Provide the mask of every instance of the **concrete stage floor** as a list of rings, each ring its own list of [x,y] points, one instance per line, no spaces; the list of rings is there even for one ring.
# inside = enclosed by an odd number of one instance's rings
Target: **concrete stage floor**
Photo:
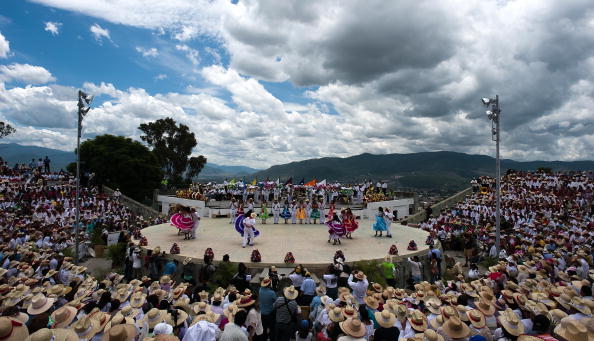
[[[180,258],[190,257],[202,260],[206,248],[211,247],[215,255],[215,261],[221,261],[224,254],[229,254],[231,262],[239,262],[250,263],[250,256],[253,249],[258,249],[261,255],[262,263],[251,264],[252,267],[265,267],[271,265],[284,266],[284,257],[288,251],[292,251],[297,264],[302,264],[314,267],[319,267],[329,264],[332,260],[336,250],[342,250],[348,263],[363,260],[383,259],[392,244],[397,244],[400,256],[415,254],[427,250],[425,243],[428,232],[394,223],[391,226],[393,238],[375,237],[371,227],[374,222],[364,219],[359,221],[359,228],[353,234],[353,239],[342,239],[342,245],[332,245],[327,242],[328,238],[327,227],[320,224],[312,225],[272,224],[270,218],[265,225],[258,221],[257,228],[261,233],[259,237],[255,239],[255,246],[242,248],[241,244],[242,238],[227,218],[202,218],[195,240],[183,240],[183,235],[178,235],[178,230],[168,223],[152,226],[142,230],[142,234],[147,237],[148,244],[147,249],[154,249],[157,245],[168,254],[173,243],[177,243],[180,248]],[[420,250],[407,252],[406,248],[410,240],[415,240]]]

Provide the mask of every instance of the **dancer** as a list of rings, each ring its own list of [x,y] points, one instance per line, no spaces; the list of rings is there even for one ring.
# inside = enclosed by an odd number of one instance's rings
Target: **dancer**
[[[237,215],[238,205],[237,200],[236,202],[235,198],[231,198],[230,207],[230,222],[228,223],[232,224],[234,223]]]
[[[195,208],[191,208],[189,211],[190,216],[192,220],[192,225],[190,237],[189,239],[196,239],[196,232],[199,226],[200,220],[201,218]]]
[[[248,199],[247,208],[248,211],[254,211],[254,201],[253,197],[252,197]]]
[[[352,232],[354,232],[358,227],[358,223],[356,220],[356,218],[349,207],[345,211],[345,217],[343,220],[343,224],[345,227],[347,231],[346,236],[347,238],[352,239]]]
[[[317,219],[320,219],[320,212],[318,208],[319,207],[317,201],[314,199],[311,205],[312,209],[311,211],[310,218],[313,219],[313,224],[315,224],[317,223]]]
[[[320,206],[319,204],[320,214],[320,223],[323,224],[324,224],[327,219],[326,220],[325,209],[325,199],[324,195],[321,195]]]
[[[331,240],[333,241],[333,245],[339,244],[340,245],[341,244],[340,237],[344,236],[346,234],[346,230],[340,220],[337,214],[335,213],[332,218],[332,219],[327,221],[326,224],[328,226],[328,230],[329,236],[328,242],[329,244]]]
[[[391,229],[391,225],[393,218],[394,217],[389,208],[385,208],[384,212],[384,216],[387,233],[386,236],[388,238],[392,238]]]
[[[267,203],[264,199],[262,202],[262,206],[261,210],[260,217],[262,220],[262,224],[266,224],[266,221],[269,216],[268,213]]]
[[[177,205],[174,209],[175,214],[173,214],[170,220],[171,224],[177,228],[178,228],[178,235],[183,232],[184,236],[184,240],[190,239],[191,233],[194,226],[194,222],[191,216],[191,212],[189,208],[181,205]]]
[[[256,218],[256,213],[249,210],[245,213],[245,217],[243,220],[243,228],[244,226],[243,235],[242,247],[245,248],[248,243],[250,247],[254,245]]]
[[[275,197],[272,207],[272,211],[274,218],[274,224],[278,224],[281,211],[281,206],[277,199]]]
[[[373,225],[373,229],[375,232],[375,237],[378,237],[378,231],[379,233],[379,237],[383,237],[382,236],[383,231],[386,231],[386,226],[384,217],[384,213],[382,207],[378,207],[378,212],[376,215],[376,221]]]
[[[236,214],[236,219],[244,214],[244,208],[243,201],[240,200],[238,204],[238,206]]]
[[[335,213],[335,210],[336,208],[334,200],[331,200],[330,202],[328,215],[327,216],[329,220],[332,219]]]
[[[305,209],[305,224],[311,224],[311,216],[312,206],[309,199],[306,200]]]
[[[289,202],[286,200],[284,204],[282,214],[281,212],[281,217],[285,220],[285,224],[288,224],[288,219],[291,218],[291,214],[289,206]]]
[[[295,200],[293,200],[291,206],[291,212],[292,224],[296,224],[297,214],[297,210],[298,206]]]
[[[298,205],[296,213],[296,217],[299,221],[299,224],[303,224],[303,221],[306,217],[306,210],[305,205],[302,200],[301,200],[299,205]]]

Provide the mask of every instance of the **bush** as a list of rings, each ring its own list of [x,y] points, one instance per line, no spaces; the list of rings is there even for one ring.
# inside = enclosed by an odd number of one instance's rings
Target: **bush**
[[[112,260],[112,265],[113,267],[118,266],[124,264],[125,261],[126,245],[125,243],[117,243],[117,244],[109,246],[107,252],[107,257]]]
[[[366,275],[369,282],[372,283],[372,282],[381,284],[382,286],[386,286],[386,281],[382,273],[380,266],[381,262],[377,260],[372,260],[368,261],[361,261],[355,262],[354,266],[354,270],[362,271]]]
[[[94,229],[93,227],[93,232],[91,236],[91,241],[93,245],[106,245],[105,241],[104,241],[102,233],[102,229],[99,225],[95,225]]]
[[[237,265],[233,265],[232,263],[228,262],[220,262],[217,266],[214,275],[213,279],[216,284],[221,287],[226,288],[231,282],[233,277],[237,271]]]

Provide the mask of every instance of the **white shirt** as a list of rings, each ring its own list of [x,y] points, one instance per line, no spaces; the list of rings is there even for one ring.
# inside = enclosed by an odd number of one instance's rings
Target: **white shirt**
[[[364,299],[366,295],[366,291],[368,287],[369,284],[367,278],[365,278],[356,282],[353,281],[353,274],[351,274],[348,279],[348,283],[351,288],[353,291],[353,295],[357,300],[359,304],[364,304]]]

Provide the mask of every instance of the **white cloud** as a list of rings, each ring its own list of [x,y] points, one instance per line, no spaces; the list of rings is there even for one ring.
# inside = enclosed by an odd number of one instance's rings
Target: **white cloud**
[[[181,44],[177,44],[176,46],[176,50],[185,52],[186,56],[194,66],[197,66],[200,62],[200,60],[199,51],[188,46],[189,45]]]
[[[55,81],[55,79],[48,70],[40,66],[35,66],[27,64],[12,64],[8,65],[0,65],[0,81],[9,82],[13,81],[20,82],[27,84],[41,84]]]
[[[159,51],[155,48],[150,48],[136,47],[136,51],[142,54],[144,58],[145,57],[155,57],[159,55]]]
[[[104,38],[111,41],[110,33],[108,29],[104,28],[103,28],[98,24],[94,24],[89,27],[90,31],[96,40],[100,43],[101,43]]]
[[[45,26],[44,30],[51,33],[54,37],[55,36],[59,35],[60,28],[62,25],[62,23],[56,22],[51,22],[47,21],[49,22],[45,22]]]
[[[7,58],[10,52],[9,42],[6,39],[2,34],[0,31],[0,58]]]
[[[155,76],[155,80],[163,80],[167,78],[168,76],[165,74],[159,74]]]
[[[184,42],[190,40],[194,38],[198,35],[199,32],[197,28],[193,26],[182,26],[182,27],[179,32],[178,32],[174,34],[174,38],[180,41]]]

